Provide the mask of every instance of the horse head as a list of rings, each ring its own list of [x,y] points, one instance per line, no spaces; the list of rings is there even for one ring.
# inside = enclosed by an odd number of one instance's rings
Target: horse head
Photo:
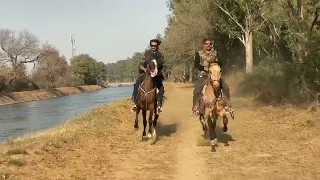
[[[209,72],[209,80],[213,87],[213,88],[217,90],[219,87],[220,89],[220,82],[221,74],[221,70],[220,66],[216,63],[212,63],[212,65],[211,63],[208,70]]]
[[[147,73],[148,73],[152,76],[150,77],[154,77],[156,76],[158,72],[157,65],[157,61],[154,59],[150,61],[149,62],[147,66]]]

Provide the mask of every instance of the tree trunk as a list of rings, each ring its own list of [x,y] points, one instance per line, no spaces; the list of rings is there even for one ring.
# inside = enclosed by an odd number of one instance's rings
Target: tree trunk
[[[192,67],[190,63],[189,70],[189,82],[192,83],[193,81],[193,65]]]
[[[246,60],[246,74],[249,74],[253,72],[253,45],[252,40],[253,36],[252,31],[248,30],[245,34],[245,44]]]
[[[302,29],[302,24],[304,19],[303,14],[303,7],[302,2],[303,4],[302,0],[297,0],[298,18],[297,16],[298,24],[298,32],[300,35],[303,30]],[[299,39],[302,37],[298,37],[297,39],[298,45],[298,51],[297,58],[300,63],[303,63],[302,55],[304,47],[303,49],[303,46],[302,41]]]

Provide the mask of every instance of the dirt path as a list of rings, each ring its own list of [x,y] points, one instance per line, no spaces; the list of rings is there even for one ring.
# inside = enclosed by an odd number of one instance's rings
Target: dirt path
[[[96,138],[99,131],[95,132],[95,138],[91,138],[90,134],[75,140],[76,143],[63,145],[52,149],[47,149],[45,154],[29,155],[28,160],[28,165],[23,167],[1,166],[0,173],[10,173],[15,175],[10,179],[119,179],[142,180],[146,179],[159,180],[177,179],[186,180],[218,179],[229,180],[247,180],[251,179],[258,180],[271,179],[284,180],[288,179],[307,180],[320,180],[320,131],[319,114],[308,114],[293,108],[254,107],[247,99],[233,98],[233,103],[236,110],[236,120],[229,120],[229,133],[224,133],[217,127],[219,146],[216,153],[210,152],[210,146],[199,146],[205,144],[201,137],[202,131],[198,119],[189,116],[191,104],[192,90],[190,85],[182,85],[166,84],[166,96],[168,100],[165,103],[164,112],[160,117],[160,122],[158,128],[159,141],[154,145],[150,145],[146,142],[140,142],[142,130],[142,118],[140,122],[140,129],[136,132],[133,127],[134,114],[125,115],[125,111],[121,117],[123,123],[117,126],[109,127],[101,133],[108,133],[108,137]]]

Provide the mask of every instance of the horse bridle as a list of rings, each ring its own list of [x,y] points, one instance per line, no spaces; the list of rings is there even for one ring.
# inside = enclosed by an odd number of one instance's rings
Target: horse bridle
[[[213,83],[217,81],[220,85],[220,79],[216,80],[212,80],[211,77],[211,72],[209,70],[208,75],[208,79],[210,83]]]
[[[139,88],[144,94],[146,96],[155,90],[156,90],[156,87],[155,87],[151,90],[146,92],[141,86],[145,83],[143,81],[142,83],[139,87]],[[151,74],[152,73],[149,68],[149,63],[146,68],[149,73]]]

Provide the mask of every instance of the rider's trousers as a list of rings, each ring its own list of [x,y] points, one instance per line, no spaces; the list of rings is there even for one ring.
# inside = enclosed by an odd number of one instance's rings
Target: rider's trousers
[[[159,102],[159,106],[161,106],[162,108],[163,102],[164,92],[164,87],[162,82],[162,78],[158,76],[157,76],[153,78],[155,83],[155,87],[158,88],[159,92],[158,96]],[[137,99],[138,91],[139,86],[141,85],[144,79],[144,74],[141,74],[137,79],[135,84],[134,85],[132,97],[134,99],[132,99],[135,104],[137,103]]]
[[[193,98],[193,105],[192,110],[195,110],[193,109],[198,108],[199,96],[200,98],[201,91],[204,86],[205,85],[207,80],[208,80],[208,76],[204,75],[198,79],[195,83],[194,85]],[[229,87],[223,79],[220,79],[221,84],[222,88],[222,93],[223,91],[224,97],[225,99],[230,101],[230,96]]]

